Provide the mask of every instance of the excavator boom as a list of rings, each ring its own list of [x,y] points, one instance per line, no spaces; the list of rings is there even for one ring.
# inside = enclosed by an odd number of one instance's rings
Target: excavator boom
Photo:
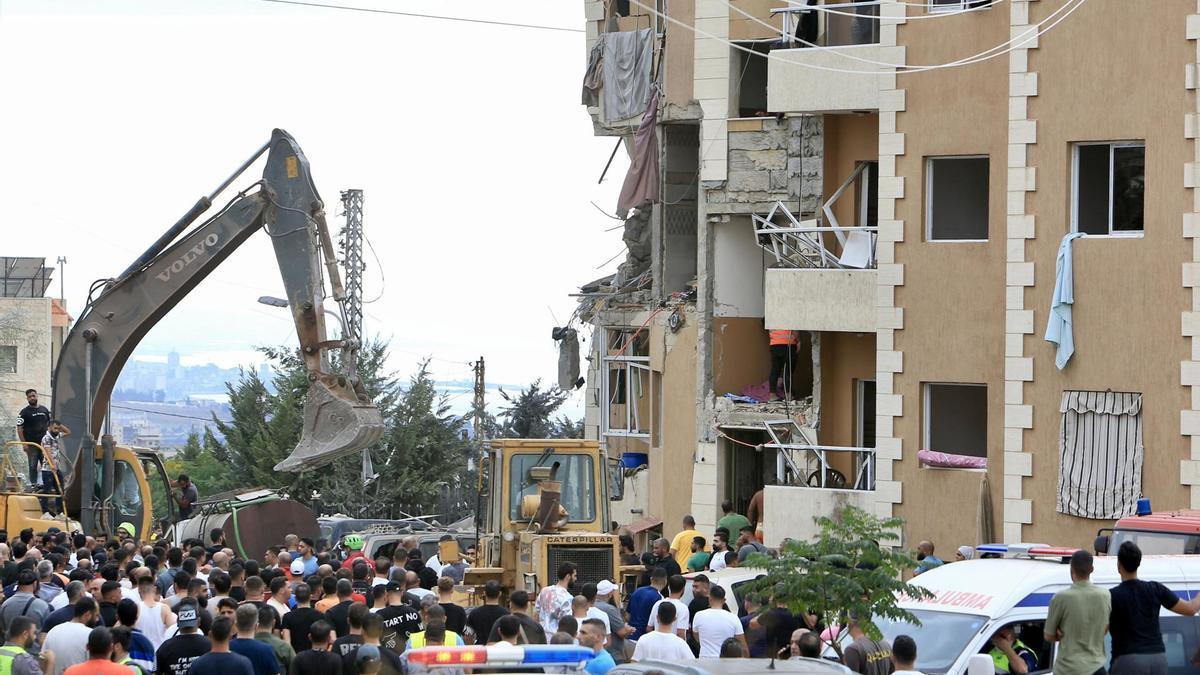
[[[53,379],[54,414],[77,433],[64,439],[65,450],[75,465],[61,467],[72,494],[79,495],[85,529],[97,529],[87,516],[94,503],[103,504],[112,495],[109,470],[100,495],[95,495],[95,467],[92,461],[117,377],[139,342],[154,325],[257,230],[264,229],[272,240],[310,382],[301,439],[293,453],[274,468],[285,472],[314,469],[378,441],[383,431],[383,420],[355,373],[358,335],[330,341],[326,331],[325,286],[321,267],[324,255],[338,306],[344,300],[323,212],[323,204],[313,184],[307,160],[291,135],[277,128],[270,141],[209,197],[204,197],[121,276],[106,282],[98,297],[91,300],[65,340]],[[240,193],[227,207],[180,238],[184,230],[211,205],[212,199],[265,151],[268,157],[258,191]],[[335,373],[328,354],[339,351]]]

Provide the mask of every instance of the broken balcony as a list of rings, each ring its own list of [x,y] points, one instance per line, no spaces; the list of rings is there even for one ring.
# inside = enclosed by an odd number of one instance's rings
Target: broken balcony
[[[878,110],[882,75],[892,70],[888,64],[898,63],[895,49],[879,45],[880,27],[878,0],[832,2],[821,0],[822,11],[803,6],[792,6],[772,11],[783,15],[782,43],[793,47],[773,50],[768,69],[767,105],[770,112],[806,113]]]
[[[822,206],[820,218],[801,220],[780,201],[764,215],[753,215],[754,231],[759,244],[768,254],[771,265],[764,277],[765,328],[810,331],[875,332],[876,264],[876,231],[874,207],[878,194],[874,186],[877,171],[875,162],[862,162]],[[842,200],[854,202],[854,226],[843,225],[836,216],[835,206]]]

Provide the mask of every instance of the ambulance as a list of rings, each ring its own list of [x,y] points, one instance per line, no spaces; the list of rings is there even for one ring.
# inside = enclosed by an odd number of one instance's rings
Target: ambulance
[[[1053,672],[1054,644],[1044,641],[1044,627],[1051,597],[1071,584],[1068,560],[1075,549],[1054,548],[1038,544],[998,545],[979,546],[979,553],[996,557],[950,563],[916,576],[911,582],[930,590],[935,597],[921,601],[903,597],[898,604],[919,619],[920,625],[880,618],[873,619],[889,642],[901,634],[913,637],[919,649],[916,669],[928,675],[966,675],[971,656],[991,652],[991,638],[1004,628],[1012,628],[1017,639],[1036,656],[1037,666],[1029,669],[1030,674]],[[1162,609],[1160,620],[1170,675],[1200,672],[1200,633],[1200,618],[1181,616]],[[1144,556],[1138,574],[1141,579],[1159,581],[1186,600],[1200,591],[1200,555]],[[1116,556],[1096,557],[1092,582],[1108,589],[1120,583]]]

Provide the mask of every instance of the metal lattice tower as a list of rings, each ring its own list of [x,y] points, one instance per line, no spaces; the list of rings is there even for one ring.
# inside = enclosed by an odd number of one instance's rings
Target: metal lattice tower
[[[363,316],[363,290],[362,283],[365,266],[363,256],[363,222],[362,218],[363,194],[362,189],[349,189],[341,192],[341,196],[346,222],[340,234],[346,295],[346,330],[349,336],[361,342],[363,338],[362,326]]]

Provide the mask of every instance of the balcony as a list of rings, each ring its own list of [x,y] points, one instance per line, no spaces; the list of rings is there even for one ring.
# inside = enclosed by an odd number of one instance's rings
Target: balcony
[[[804,6],[775,10],[784,15],[783,41],[796,47],[774,50],[768,66],[767,104],[769,112],[802,113],[830,113],[878,109],[882,75],[891,70],[876,63],[894,63],[893,49],[880,47],[879,40],[878,4],[864,5],[854,2],[826,2],[821,3],[828,11],[817,12]],[[863,71],[864,75],[838,71]]]
[[[780,202],[764,216],[754,215],[753,220],[758,244],[774,257],[774,266],[766,271],[764,277],[764,316],[766,329],[780,329],[863,333],[875,331],[875,303],[876,295],[875,226],[843,227],[836,218],[833,207],[852,185],[856,185],[862,212],[857,214],[858,222],[871,223],[869,208],[872,192],[868,184],[873,177],[870,163],[862,163],[822,207],[822,220],[799,220]]]

